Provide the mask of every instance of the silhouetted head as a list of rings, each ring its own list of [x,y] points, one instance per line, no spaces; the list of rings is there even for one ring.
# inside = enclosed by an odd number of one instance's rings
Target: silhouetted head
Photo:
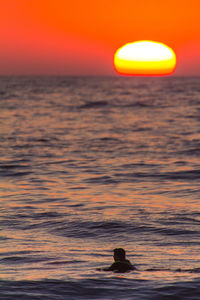
[[[112,251],[114,251],[114,255],[113,256],[115,261],[124,261],[125,259],[126,254],[124,249],[122,248],[117,248]]]

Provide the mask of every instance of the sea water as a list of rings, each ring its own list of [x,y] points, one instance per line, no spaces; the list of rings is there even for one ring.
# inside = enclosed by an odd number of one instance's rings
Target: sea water
[[[16,77],[0,77],[0,209],[0,299],[181,299],[199,299],[200,295],[200,137],[200,77],[164,77],[160,78],[108,77]],[[127,253],[127,257],[138,270],[123,274],[100,271],[99,268],[108,266],[113,262],[112,250],[117,247],[123,247]]]

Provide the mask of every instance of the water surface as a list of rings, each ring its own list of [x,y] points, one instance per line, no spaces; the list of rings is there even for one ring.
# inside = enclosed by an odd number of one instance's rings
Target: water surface
[[[198,299],[199,281],[200,212],[199,208],[200,188],[200,162],[199,158],[200,140],[200,81],[198,77],[182,78],[176,77],[151,78],[111,77],[0,77],[0,151],[1,155],[0,166],[1,211],[0,216],[1,231],[0,266],[0,291],[5,299],[14,299],[20,296],[26,299],[94,299],[132,299],[133,295],[139,299],[172,299],[172,295],[184,299]],[[126,248],[128,257],[138,270],[125,274],[116,274],[98,271],[97,268],[110,265],[112,261],[112,250],[116,247]]]

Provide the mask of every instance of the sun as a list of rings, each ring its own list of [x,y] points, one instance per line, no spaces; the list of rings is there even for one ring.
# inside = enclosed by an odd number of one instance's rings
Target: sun
[[[138,75],[136,76],[143,75],[148,76],[155,75],[159,76],[160,75],[168,75],[173,73],[176,67],[176,54],[171,48],[164,44],[159,42],[143,40],[144,41],[138,41],[131,43],[126,44],[117,50],[114,56],[114,66],[116,70],[119,74],[128,75]]]

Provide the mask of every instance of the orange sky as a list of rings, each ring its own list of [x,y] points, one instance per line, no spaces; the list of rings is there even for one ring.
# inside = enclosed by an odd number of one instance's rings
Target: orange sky
[[[168,0],[164,1],[158,0],[128,0],[124,1],[120,0],[50,0],[8,0],[0,2],[0,74],[95,74],[115,75],[113,64],[113,56],[116,50],[124,44],[138,40],[154,40],[164,43],[173,48],[177,55],[177,64],[176,75],[200,75],[200,23],[199,19],[200,1],[196,0]]]

